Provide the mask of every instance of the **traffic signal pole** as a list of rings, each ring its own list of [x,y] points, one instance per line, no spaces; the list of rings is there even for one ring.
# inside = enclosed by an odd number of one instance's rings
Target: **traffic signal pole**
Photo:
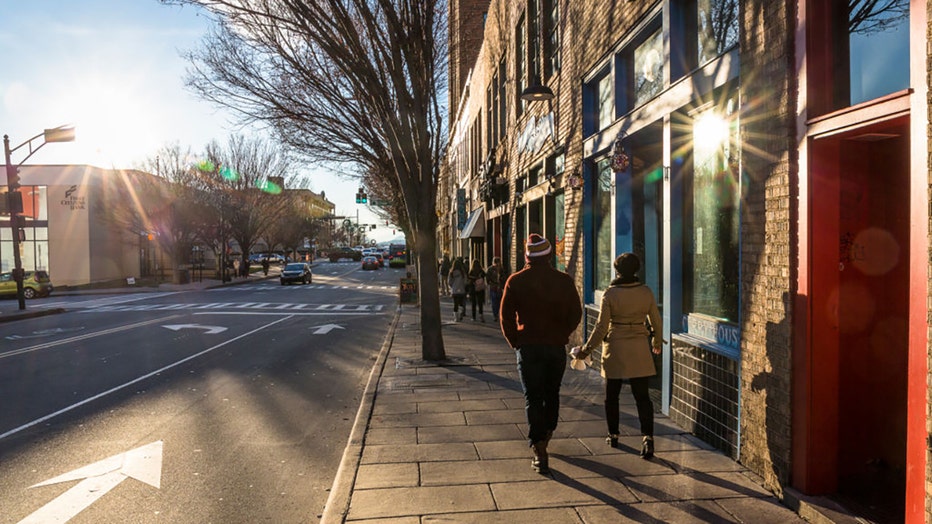
[[[19,165],[14,166],[11,159],[12,153],[27,145],[30,153],[21,161],[24,162],[47,143],[64,142],[72,142],[75,138],[75,132],[73,127],[65,126],[46,130],[11,149],[8,135],[4,135],[4,151],[8,190],[6,197],[8,200],[12,233],[14,260],[13,278],[16,282],[19,310],[25,310],[25,301],[23,284],[24,274],[20,252],[20,247],[23,240],[20,235],[23,234],[23,223],[21,215],[22,207],[22,200],[19,194],[20,182],[18,173]],[[33,148],[33,142],[41,138],[44,140]]]
[[[11,156],[12,152],[10,148],[8,135],[4,135],[4,152],[8,189],[7,196],[10,215],[10,225],[12,232],[12,242],[14,261],[13,277],[16,283],[18,306],[19,310],[25,310],[25,301],[23,284],[24,274],[20,251],[20,211],[13,195],[18,192],[20,187],[17,167],[12,165]]]

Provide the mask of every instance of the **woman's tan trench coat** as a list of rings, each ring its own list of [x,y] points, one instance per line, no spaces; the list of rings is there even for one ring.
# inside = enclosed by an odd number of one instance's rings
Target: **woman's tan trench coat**
[[[603,295],[599,317],[595,328],[582,350],[586,356],[597,344],[602,343],[601,372],[603,377],[613,379],[623,379],[656,375],[645,319],[649,319],[654,331],[654,346],[660,348],[662,343],[662,322],[653,293],[648,286],[636,282],[608,287]]]

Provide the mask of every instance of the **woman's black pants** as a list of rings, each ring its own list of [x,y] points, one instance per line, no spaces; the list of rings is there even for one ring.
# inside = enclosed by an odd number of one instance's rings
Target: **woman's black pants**
[[[636,404],[640,424],[641,434],[647,436],[653,436],[654,426],[654,419],[653,404],[649,395],[649,381],[651,377],[628,378]],[[610,434],[619,434],[619,398],[623,383],[625,379],[607,379],[605,391],[605,408],[608,430]]]

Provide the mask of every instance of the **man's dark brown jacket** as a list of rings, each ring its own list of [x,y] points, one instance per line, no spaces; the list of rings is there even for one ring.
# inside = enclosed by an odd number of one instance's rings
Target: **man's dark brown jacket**
[[[530,263],[522,270],[510,276],[505,284],[500,311],[502,331],[509,344],[514,348],[530,344],[565,345],[581,320],[582,313],[580,297],[570,276],[553,268],[545,261]]]

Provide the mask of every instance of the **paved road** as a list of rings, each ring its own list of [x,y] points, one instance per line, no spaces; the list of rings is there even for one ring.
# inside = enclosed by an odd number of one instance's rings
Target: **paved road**
[[[0,522],[40,522],[52,517],[73,522],[305,522],[316,519],[325,503],[369,373],[394,311],[398,271],[362,272],[349,263],[317,267],[312,285],[280,286],[276,279],[202,291],[59,296],[28,302],[29,309],[65,307],[67,313],[0,324],[0,465]]]

